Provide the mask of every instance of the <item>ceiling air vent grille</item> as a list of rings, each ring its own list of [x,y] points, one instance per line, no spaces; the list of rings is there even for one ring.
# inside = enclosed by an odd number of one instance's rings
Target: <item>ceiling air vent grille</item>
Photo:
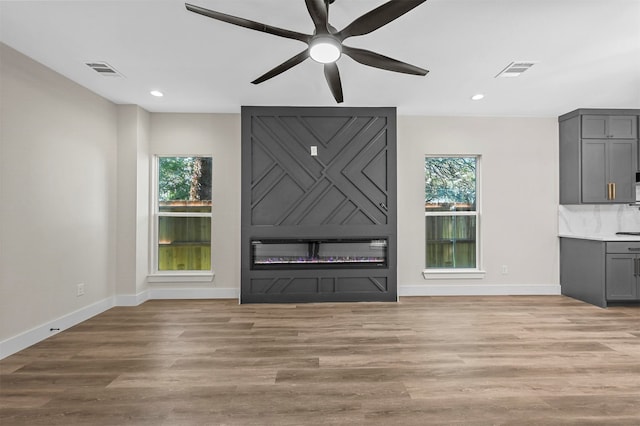
[[[534,61],[519,61],[515,62],[512,62],[495,76],[496,78],[501,77],[518,77],[524,72],[531,68],[531,67],[537,63]]]
[[[122,74],[120,73],[107,63],[105,62],[87,62],[86,65],[98,73],[103,76],[112,77],[122,77]]]

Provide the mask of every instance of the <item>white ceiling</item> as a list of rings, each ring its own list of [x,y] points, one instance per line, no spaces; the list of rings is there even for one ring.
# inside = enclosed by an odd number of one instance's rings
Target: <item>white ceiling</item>
[[[430,0],[374,33],[348,39],[344,44],[367,49],[431,70],[426,77],[401,74],[366,67],[344,56],[338,61],[346,106],[396,106],[402,115],[556,116],[576,108],[640,108],[640,0]],[[152,112],[239,112],[241,105],[336,106],[324,78],[322,65],[309,60],[260,85],[249,82],[304,49],[303,43],[219,22],[187,11],[183,2],[150,0],[0,1],[0,41],[118,104],[137,104]],[[314,28],[303,0],[188,0],[195,5],[311,35]],[[336,0],[330,11],[330,24],[339,29],[386,0]],[[518,78],[494,78],[511,61],[537,61],[536,65]],[[123,74],[123,78],[103,77],[84,64],[93,61],[105,61]],[[148,94],[151,89],[163,90],[165,97],[156,99]],[[469,100],[474,93],[485,93],[482,101]]]

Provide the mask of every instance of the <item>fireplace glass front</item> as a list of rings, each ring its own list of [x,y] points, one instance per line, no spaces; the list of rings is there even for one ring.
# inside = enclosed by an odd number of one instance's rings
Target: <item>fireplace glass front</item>
[[[366,239],[360,238],[356,239],[263,239],[251,241],[251,269],[296,269],[319,268],[378,268],[387,266],[387,238]]]

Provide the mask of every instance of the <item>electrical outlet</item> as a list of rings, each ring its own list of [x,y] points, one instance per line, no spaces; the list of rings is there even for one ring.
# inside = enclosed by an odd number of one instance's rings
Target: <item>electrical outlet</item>
[[[508,272],[508,266],[506,265],[502,265],[501,270],[501,274],[505,275],[508,274],[509,270]]]
[[[78,284],[77,285],[77,294],[76,292],[77,297],[83,296],[85,292],[85,285],[84,283],[80,283]]]

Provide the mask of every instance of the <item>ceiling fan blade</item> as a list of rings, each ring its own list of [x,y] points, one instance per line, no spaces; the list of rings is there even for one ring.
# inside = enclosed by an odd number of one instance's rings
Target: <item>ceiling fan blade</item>
[[[261,83],[278,75],[284,72],[298,64],[302,62],[309,57],[308,49],[305,50],[286,61],[269,71],[252,82],[253,84],[257,84]]]
[[[324,0],[305,0],[307,8],[315,26],[316,34],[328,34],[327,24],[328,22],[328,12],[327,7]]]
[[[272,26],[254,21],[218,12],[194,5],[185,3],[186,10],[214,19],[254,30],[263,32],[282,37],[297,40],[308,43],[311,37],[310,35],[305,34]]]
[[[392,0],[363,15],[352,22],[342,30],[335,35],[341,40],[343,40],[349,37],[367,34],[387,24],[413,9],[427,0]]]
[[[342,53],[347,55],[356,61],[362,64],[390,71],[423,76],[427,74],[429,71],[425,69],[409,64],[397,60],[374,52],[362,49],[345,46],[343,44],[342,49]]]
[[[324,72],[327,82],[332,93],[337,103],[343,103],[343,95],[340,77],[338,69],[336,63],[328,63],[324,65]]]

